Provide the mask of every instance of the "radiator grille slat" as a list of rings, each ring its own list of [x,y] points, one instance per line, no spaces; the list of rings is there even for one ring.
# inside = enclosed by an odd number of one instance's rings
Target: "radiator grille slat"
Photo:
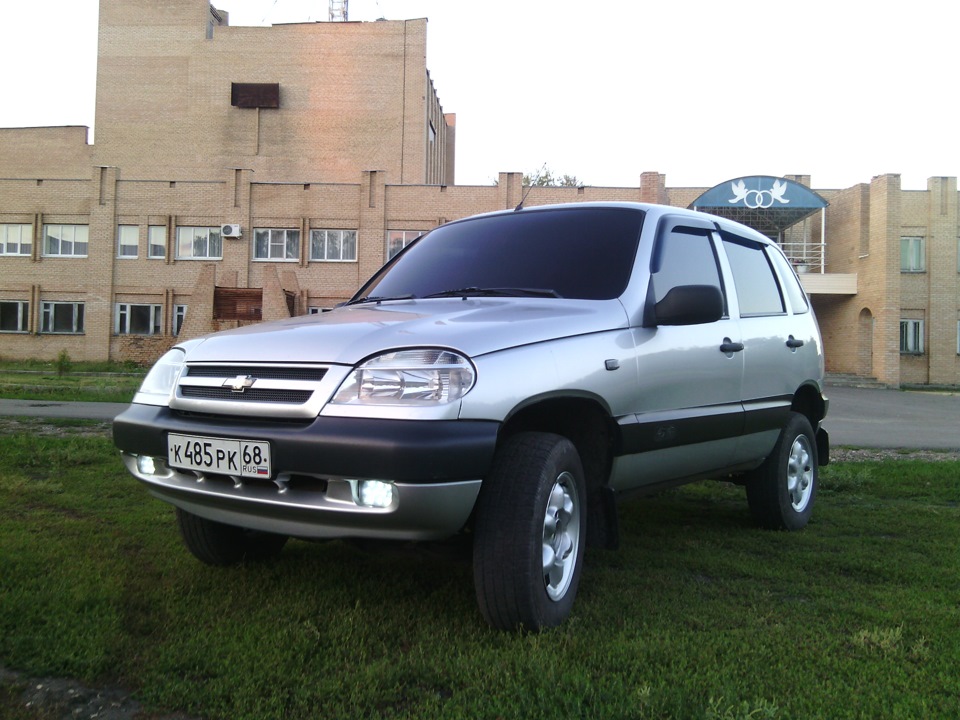
[[[302,404],[308,401],[312,395],[312,391],[308,390],[263,389],[251,388],[247,389],[243,392],[234,392],[229,388],[193,386],[180,386],[180,395],[185,398],[215,400],[229,402],[263,402],[297,404]]]
[[[294,367],[244,366],[210,366],[198,365],[196,366],[188,366],[185,375],[189,377],[199,377],[234,378],[240,376],[251,376],[258,379],[312,381],[319,382],[326,375],[326,368]]]

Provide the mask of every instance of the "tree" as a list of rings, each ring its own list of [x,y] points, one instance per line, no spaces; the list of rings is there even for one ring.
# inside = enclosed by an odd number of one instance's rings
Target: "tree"
[[[585,184],[575,176],[567,174],[560,175],[555,173],[548,167],[545,164],[537,173],[524,173],[522,183],[524,186],[545,187],[578,187]]]

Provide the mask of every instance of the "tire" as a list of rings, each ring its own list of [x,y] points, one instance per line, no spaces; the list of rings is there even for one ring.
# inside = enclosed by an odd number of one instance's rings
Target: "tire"
[[[287,536],[246,529],[209,520],[177,508],[176,512],[177,522],[183,542],[189,551],[199,560],[207,565],[222,566],[237,564],[246,560],[254,561],[268,559],[279,554],[287,541]]]
[[[761,527],[779,530],[800,530],[808,524],[816,497],[819,481],[817,446],[813,430],[808,419],[800,413],[792,412],[772,452],[760,467],[748,476],[746,484],[747,497],[750,510],[755,520]]]
[[[586,489],[581,461],[573,443],[559,435],[529,432],[518,434],[508,439],[496,455],[491,473],[484,481],[478,498],[474,532],[473,561],[474,580],[478,604],[483,616],[492,627],[503,630],[525,629],[531,632],[558,625],[569,615],[578,589],[586,540]]]

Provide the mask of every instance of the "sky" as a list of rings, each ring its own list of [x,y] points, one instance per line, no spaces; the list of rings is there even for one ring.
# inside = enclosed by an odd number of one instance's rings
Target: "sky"
[[[637,186],[644,171],[663,172],[669,187],[708,187],[743,175],[811,175],[813,188],[845,188],[884,173],[899,173],[904,189],[925,189],[928,176],[960,176],[960,80],[956,35],[960,19],[960,3],[928,0],[899,3],[853,0],[734,2],[716,0],[349,0],[349,20],[428,18],[427,65],[445,112],[457,114],[456,184],[489,185],[501,171],[536,173],[544,164],[556,174],[571,174],[587,186]],[[0,70],[5,99],[0,104],[0,127],[76,125],[94,126],[98,0],[0,0]],[[328,0],[216,0],[215,6],[230,13],[230,25],[260,25],[328,20]]]

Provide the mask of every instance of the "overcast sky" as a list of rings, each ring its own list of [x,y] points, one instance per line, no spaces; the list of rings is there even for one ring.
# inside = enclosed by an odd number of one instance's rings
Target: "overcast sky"
[[[808,174],[817,189],[846,187],[884,173],[901,173],[904,189],[923,189],[929,176],[960,175],[960,128],[957,37],[960,6],[955,0],[918,0],[897,4],[855,0],[732,2],[717,0],[349,0],[349,20],[428,18],[428,66],[445,112],[457,113],[457,184],[490,184],[500,171],[534,172],[543,164],[595,186],[637,186],[642,171],[664,172],[669,186],[711,186],[742,175]],[[5,99],[0,104],[0,127],[94,124],[98,0],[0,0],[0,64]],[[229,12],[231,25],[258,25],[327,20],[328,0],[220,0],[214,5]]]

